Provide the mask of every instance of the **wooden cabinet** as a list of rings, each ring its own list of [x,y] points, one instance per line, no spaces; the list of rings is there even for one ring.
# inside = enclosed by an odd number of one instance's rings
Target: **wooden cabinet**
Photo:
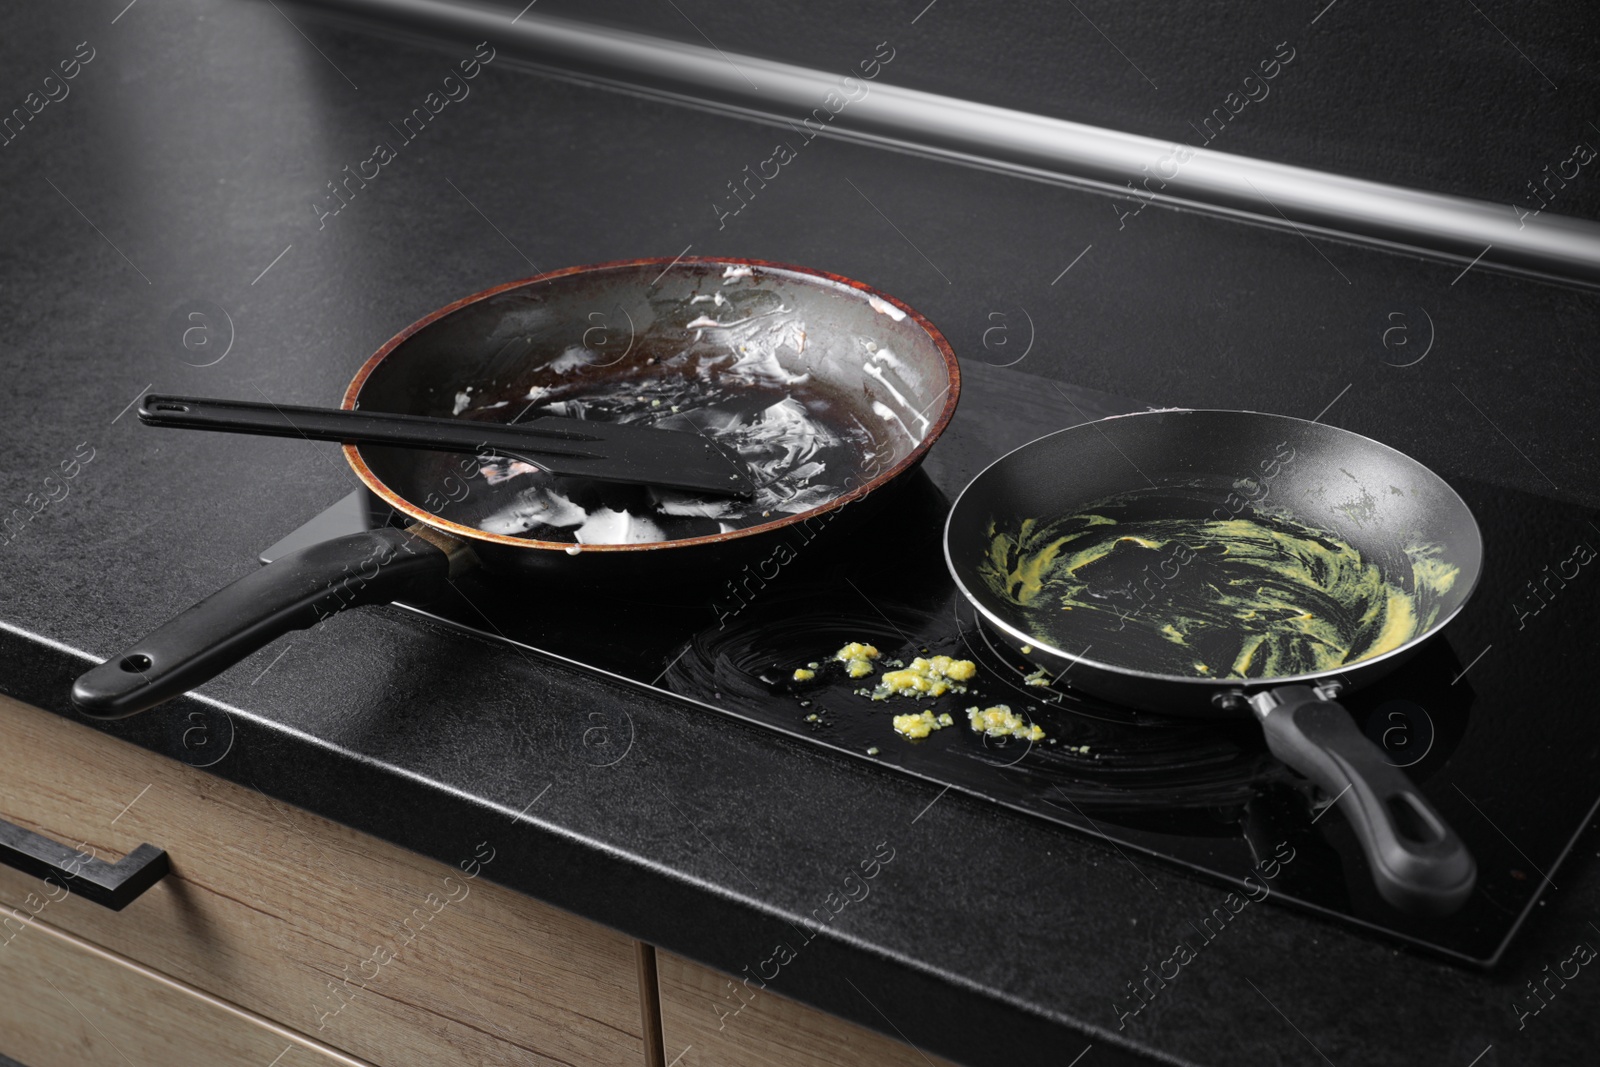
[[[766,989],[747,999],[735,1015],[727,1012],[731,1003],[727,976],[666,952],[657,952],[657,962],[665,1059],[679,1067],[924,1067],[955,1067],[944,1060],[808,1007]]]
[[[247,1008],[292,1031],[381,1067],[452,1063],[614,1065],[644,1062],[634,942],[622,935],[487,882],[500,842],[493,824],[461,841],[455,868],[427,859],[37,709],[0,697],[0,818],[103,857],[116,859],[146,840],[169,851],[173,872],[119,914],[77,897],[47,900],[40,880],[0,867],[0,907],[37,920],[227,1003]]]

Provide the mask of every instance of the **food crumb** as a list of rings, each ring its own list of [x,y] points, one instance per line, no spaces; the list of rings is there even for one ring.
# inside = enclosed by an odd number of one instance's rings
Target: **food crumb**
[[[880,753],[880,749],[876,746],[873,746],[866,749],[866,754],[875,756]]]
[[[929,658],[916,657],[907,668],[884,672],[871,696],[875,700],[884,700],[894,695],[908,696],[919,699],[924,696],[938,697],[947,692],[965,693],[967,689],[963,683],[973,678],[976,671],[975,662],[968,660],[956,660],[943,655]]]
[[[916,739],[926,738],[932,732],[954,724],[950,713],[942,713],[936,717],[929,709],[916,714],[894,716],[893,723],[894,730],[907,738]]]
[[[798,668],[793,673],[793,680],[797,682],[809,681],[816,677],[814,669]]]
[[[872,673],[871,660],[879,658],[881,653],[875,646],[859,642],[850,642],[836,652],[833,658],[846,664],[847,674],[852,678],[864,677]]]
[[[1048,686],[1054,681],[1044,668],[1041,667],[1024,678],[1024,683],[1029,686]]]
[[[1041,727],[1036,724],[1028,724],[1024,718],[1012,712],[1008,705],[1002,704],[983,709],[974,706],[966,710],[972,729],[992,737],[1008,736],[1032,741],[1043,740],[1045,735]]]
[[[1023,655],[1031,654],[1033,650],[1033,646],[1031,644],[1023,645],[1020,650]]]

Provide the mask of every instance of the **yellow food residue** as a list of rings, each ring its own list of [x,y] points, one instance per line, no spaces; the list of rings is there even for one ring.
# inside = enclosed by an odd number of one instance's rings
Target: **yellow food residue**
[[[1030,724],[1021,716],[1011,711],[1008,705],[1001,704],[982,709],[974,706],[966,710],[972,729],[991,737],[1003,737],[1008,736],[1031,741],[1042,740],[1045,736],[1044,731],[1036,724]]]
[[[957,660],[947,656],[939,655],[928,658],[917,657],[907,668],[884,672],[871,695],[873,700],[884,700],[895,695],[909,696],[915,698],[941,696],[947,692],[965,693],[966,689],[963,683],[973,678],[976,671],[975,662],[968,660]]]
[[[942,713],[936,717],[928,709],[916,714],[898,715],[893,718],[894,729],[907,738],[916,739],[926,738],[934,731],[954,724],[950,713]]]
[[[793,674],[793,680],[797,682],[809,681],[815,678],[815,671],[807,668],[797,668]]]
[[[1052,684],[1053,679],[1044,668],[1041,667],[1023,678],[1024,683],[1029,686],[1044,687]]]
[[[1056,538],[1044,544],[1049,524],[1033,519],[1024,519],[1015,537],[997,532],[991,522],[988,532],[991,539],[990,555],[984,568],[992,575],[1002,575],[1002,593],[1022,605],[1031,604],[1040,591],[1062,548],[1077,535]],[[1090,516],[1090,525],[1114,522],[1098,516]]]
[[[1249,513],[1219,517],[1200,500],[1163,490],[1114,499],[1062,519],[1026,519],[1011,530],[990,527],[990,545],[978,568],[990,590],[1016,607],[1026,624],[1057,647],[1093,644],[1105,662],[1161,673],[1240,678],[1263,678],[1327,672],[1398,649],[1432,628],[1449,608],[1460,570],[1439,545],[1400,541],[1393,561],[1368,554],[1334,532],[1302,525],[1286,514]]]
[[[879,658],[881,654],[877,648],[871,645],[852,641],[835,653],[834,659],[845,663],[848,675],[853,678],[864,677],[872,672],[871,660]]]

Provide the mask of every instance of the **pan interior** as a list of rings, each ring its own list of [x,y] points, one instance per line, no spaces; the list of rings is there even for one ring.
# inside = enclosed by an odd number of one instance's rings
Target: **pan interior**
[[[1461,501],[1442,480],[1404,455],[1357,435],[1292,419],[1238,412],[1166,412],[1116,419],[1052,435],[998,462],[968,488],[951,519],[950,552],[962,584],[994,620],[1054,651],[1118,671],[1166,677],[1254,682],[1330,673],[1407,648],[1452,616],[1474,584],[1481,554],[1476,527]]]
[[[507,423],[547,415],[642,424],[704,434],[749,465],[760,488],[752,501],[548,476],[525,462],[499,457],[459,456],[363,446],[360,454],[384,485],[448,524],[530,542],[570,544],[648,544],[715,536],[780,522],[827,506],[906,461],[929,440],[952,380],[940,341],[902,308],[831,278],[783,268],[685,260],[664,273],[660,262],[614,265],[531,282],[461,306],[407,337],[374,368],[359,390],[359,404],[374,409]]]

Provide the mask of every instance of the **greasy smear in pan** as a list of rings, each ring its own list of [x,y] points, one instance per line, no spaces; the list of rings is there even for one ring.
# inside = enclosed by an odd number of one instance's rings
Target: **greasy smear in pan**
[[[809,381],[773,385],[731,380],[726,376],[699,377],[678,367],[645,366],[633,373],[617,374],[597,383],[576,379],[535,388],[536,399],[518,393],[513,411],[646,425],[704,434],[749,469],[759,488],[750,500],[549,476],[525,462],[488,458],[469,473],[472,493],[437,509],[442,517],[491,532],[550,541],[609,543],[663,541],[725,532],[818,507],[846,491],[887,455],[887,433],[866,424],[828,387]]]
[[[1443,559],[1438,545],[1405,545],[1411,575],[1386,575],[1378,564],[1336,536],[1286,518],[1246,511],[1232,518],[1165,513],[1143,501],[1136,507],[1109,504],[1069,517],[990,524],[989,551],[979,568],[984,581],[1017,612],[1030,634],[1071,653],[1092,645],[1091,659],[1117,667],[1171,675],[1251,679],[1325,672],[1397,649],[1433,625],[1460,569]]]
[[[811,372],[817,343],[798,314],[774,292],[748,285],[748,272],[730,268],[723,281],[685,301],[661,299],[649,307],[657,327],[630,340],[627,352],[610,355],[575,344],[543,361],[529,357],[502,378],[463,386],[450,409],[454,416],[496,422],[548,415],[700,433],[748,468],[758,486],[754,499],[746,500],[550,476],[524,461],[492,456],[453,470],[461,458],[419,459],[422,505],[447,520],[500,535],[578,544],[652,543],[726,533],[819,508],[889,466],[918,443],[929,421],[907,402],[904,419],[880,401],[869,407]],[[883,385],[882,393],[902,402],[899,356],[870,337],[835,339]]]

